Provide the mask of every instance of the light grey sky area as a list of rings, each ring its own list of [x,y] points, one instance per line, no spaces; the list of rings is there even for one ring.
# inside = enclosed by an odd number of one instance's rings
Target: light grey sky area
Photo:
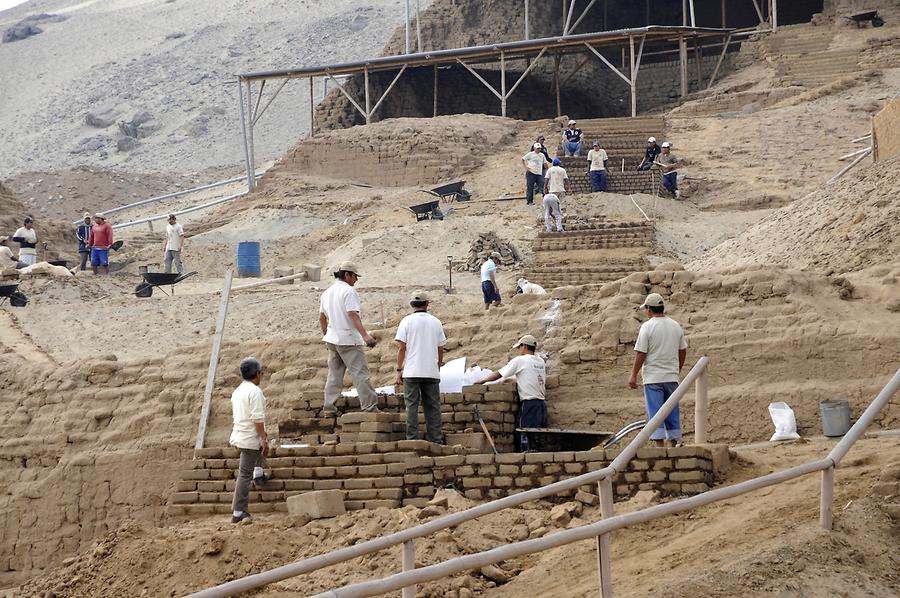
[[[0,0],[0,11],[6,10],[14,7],[27,1],[28,0]]]

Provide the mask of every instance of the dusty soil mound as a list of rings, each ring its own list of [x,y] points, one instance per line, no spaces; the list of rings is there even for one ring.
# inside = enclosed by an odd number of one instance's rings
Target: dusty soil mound
[[[507,145],[521,124],[506,118],[476,115],[458,115],[424,119],[404,118],[392,119],[367,126],[331,131],[305,141],[286,157],[276,172],[313,174],[368,183],[400,186],[439,182],[458,177],[482,165],[491,148]],[[423,195],[422,202],[433,200]]]
[[[735,238],[719,245],[702,257],[690,263],[688,267],[695,270],[746,265],[778,265],[792,268],[813,269],[825,272],[847,272],[896,261],[900,255],[900,181],[894,172],[900,162],[895,158],[849,174],[835,185],[813,193],[770,215]]]
[[[638,597],[647,595],[732,597],[782,592],[780,596],[843,595],[894,595],[900,588],[895,557],[898,546],[897,528],[880,508],[880,499],[866,496],[881,470],[900,446],[900,440],[862,440],[842,466],[835,497],[835,530],[828,534],[817,527],[817,476],[810,476],[745,496],[621,531],[614,535],[614,576],[617,595]],[[353,511],[337,518],[303,524],[283,515],[260,516],[253,524],[235,526],[218,517],[158,528],[129,521],[53,571],[21,588],[21,596],[45,596],[48,590],[61,598],[181,594],[403,529],[447,512],[444,508]],[[421,586],[420,591],[425,597],[468,596],[596,596],[596,558],[592,541],[502,562],[499,567],[472,572]],[[549,503],[541,502],[497,513],[416,542],[418,566],[549,533],[558,527],[549,518]],[[264,596],[309,595],[398,570],[400,556],[397,548],[271,585],[258,594]],[[802,443],[743,453],[727,484],[820,457],[829,447],[822,443]],[[569,528],[599,520],[597,507],[574,508]],[[617,512],[634,511],[658,500],[645,493],[616,506]],[[462,509],[468,502],[461,498],[451,503],[450,511]],[[569,573],[565,582],[558,575],[564,566]]]

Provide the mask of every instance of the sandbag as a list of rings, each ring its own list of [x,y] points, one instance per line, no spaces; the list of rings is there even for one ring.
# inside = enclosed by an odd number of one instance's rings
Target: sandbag
[[[793,410],[785,402],[775,402],[768,405],[769,413],[775,427],[775,432],[769,441],[774,441],[795,440],[801,438],[796,430],[796,422]]]

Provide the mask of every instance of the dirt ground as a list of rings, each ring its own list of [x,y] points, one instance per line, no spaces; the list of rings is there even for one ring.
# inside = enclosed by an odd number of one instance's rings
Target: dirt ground
[[[646,596],[892,596],[900,593],[898,528],[881,508],[884,499],[868,495],[881,470],[897,457],[900,440],[861,440],[838,471],[835,495],[835,530],[827,534],[818,525],[818,475],[812,475],[732,499],[616,532],[613,537],[613,572],[616,595],[632,597]],[[420,510],[414,507],[357,512],[304,524],[284,515],[259,516],[252,524],[235,527],[219,518],[171,523],[156,528],[130,522],[99,539],[91,548],[67,560],[61,568],[23,588],[21,596],[46,596],[48,591],[67,598],[176,595],[398,531],[439,515],[472,505],[460,495],[445,509]],[[417,595],[428,597],[461,596],[464,588],[486,597],[545,596],[589,597],[597,594],[596,548],[591,540],[499,563],[500,574],[483,570],[423,585]],[[540,502],[492,514],[416,542],[418,567],[537,535],[532,530],[543,528],[551,534],[559,528],[547,519],[547,503]],[[400,556],[398,547],[271,585],[253,595],[280,597],[315,594],[327,589],[398,571]],[[740,450],[726,485],[821,457],[831,448],[831,440],[788,444],[764,449]],[[660,502],[657,496],[646,492],[616,506],[616,513],[628,512]],[[565,527],[572,528],[601,519],[598,507],[584,507]],[[565,569],[566,579],[562,586],[558,575]]]

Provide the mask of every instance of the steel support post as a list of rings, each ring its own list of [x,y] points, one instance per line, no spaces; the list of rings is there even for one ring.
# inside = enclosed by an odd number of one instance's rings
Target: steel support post
[[[367,67],[364,70],[365,103],[365,120],[366,124],[369,124],[371,116],[370,90],[369,79],[369,71]]]
[[[247,175],[248,190],[252,191],[255,186],[254,168],[250,157],[248,137],[246,117],[244,105],[243,90],[242,83],[239,78],[237,83],[238,95],[239,115],[241,127],[241,134],[243,145]]]
[[[410,53],[410,43],[411,39],[410,32],[410,0],[405,0],[405,53],[408,54]]]
[[[771,15],[770,13],[771,21],[771,26],[773,33],[777,31],[778,27],[777,8],[777,0],[771,0]]]
[[[524,36],[526,40],[530,39],[530,0],[524,0]]]
[[[611,533],[606,533],[597,537],[598,571],[601,598],[612,598],[613,593],[612,586],[611,563]],[[598,482],[598,488],[600,499],[601,514],[603,519],[611,518],[614,514],[612,481],[609,476]]]
[[[415,8],[416,12],[416,28],[417,44],[417,48],[418,52],[423,52],[422,42],[420,20],[420,5],[419,0],[416,0]]]
[[[726,22],[727,24],[726,13],[726,0],[721,0],[721,25],[722,29],[727,27]]]
[[[629,40],[630,72],[630,86],[631,108],[631,118],[636,117],[636,65],[635,56],[634,37],[630,35]]]
[[[255,154],[254,125],[252,120],[248,120],[248,148],[250,168],[252,183],[250,187],[251,190],[255,188],[256,184],[254,173],[255,173]],[[252,102],[251,85],[250,81],[245,81],[245,88],[247,105],[246,107],[248,119],[249,119],[251,112]]]
[[[310,111],[310,132],[309,136],[314,138],[315,132],[315,111],[314,88],[314,78],[309,76],[309,89]]]
[[[681,87],[681,97],[685,97],[688,92],[687,67],[687,48],[684,36],[679,36],[679,64]]]
[[[438,114],[438,68],[436,63],[433,68],[433,115],[435,118]]]
[[[507,105],[506,82],[505,55],[502,51],[500,54],[501,78],[501,115],[506,118],[507,115]]]
[[[833,503],[834,481],[834,473],[835,469],[833,466],[826,469],[822,470],[821,479],[820,508],[820,524],[823,529],[830,531],[833,529]]]
[[[682,26],[687,26],[688,22],[688,0],[682,0]]]
[[[560,67],[561,57],[558,55],[554,57],[554,79],[556,102],[557,117],[561,117],[561,104],[560,81]]]
[[[405,572],[415,570],[415,546],[413,540],[408,540],[402,544],[402,570]],[[415,598],[416,592],[416,586],[414,585],[402,588],[401,593],[401,598]]]
[[[696,27],[695,9],[694,4],[694,0],[689,0],[690,16],[690,21],[691,27]]]

